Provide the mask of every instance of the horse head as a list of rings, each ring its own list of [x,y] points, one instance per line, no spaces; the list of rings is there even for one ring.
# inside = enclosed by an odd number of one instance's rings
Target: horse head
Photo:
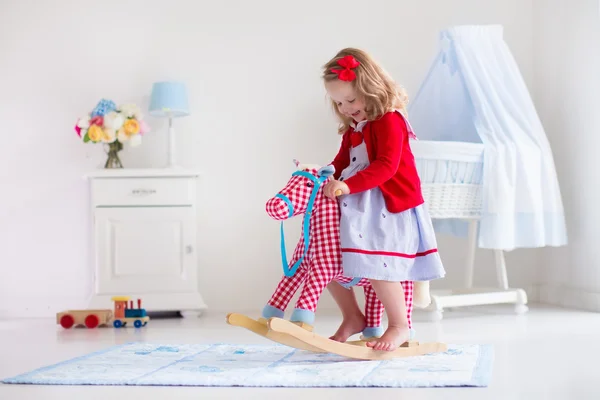
[[[294,216],[314,211],[316,205],[317,194],[321,191],[323,186],[330,178],[334,172],[334,167],[330,165],[321,168],[314,165],[303,165],[295,161],[297,168],[283,189],[278,192],[275,196],[267,201],[266,206],[267,214],[272,218],[280,221],[288,219]]]

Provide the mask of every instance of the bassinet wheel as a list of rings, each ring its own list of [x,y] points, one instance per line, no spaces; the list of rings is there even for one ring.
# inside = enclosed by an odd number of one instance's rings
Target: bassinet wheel
[[[434,321],[441,321],[443,318],[443,311],[441,310],[433,310],[431,314],[431,320]]]
[[[527,313],[529,309],[528,306],[527,306],[523,304],[516,304],[514,308],[516,314],[520,314],[519,315]]]

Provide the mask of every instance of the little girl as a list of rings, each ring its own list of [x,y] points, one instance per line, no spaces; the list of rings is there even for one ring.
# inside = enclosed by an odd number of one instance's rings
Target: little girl
[[[385,307],[388,319],[388,327],[384,334],[367,342],[367,346],[380,350],[392,351],[411,337],[412,290],[414,281],[427,281],[443,277],[445,272],[437,250],[437,244],[430,216],[424,205],[420,183],[409,141],[414,135],[405,115],[406,95],[373,59],[363,51],[349,48],[341,51],[325,65],[323,77],[326,89],[341,124],[339,133],[343,135],[341,147],[332,164],[335,168],[334,179],[324,187],[324,194],[332,199],[339,195],[341,213],[340,228],[344,276],[369,278],[378,297]],[[342,310],[343,322],[332,339],[344,342],[352,335],[361,332],[365,326],[364,316],[359,309],[353,292],[333,282],[328,289]]]

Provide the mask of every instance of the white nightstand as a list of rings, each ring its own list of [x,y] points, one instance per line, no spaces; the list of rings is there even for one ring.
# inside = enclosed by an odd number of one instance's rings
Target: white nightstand
[[[143,306],[149,311],[180,311],[185,316],[199,316],[206,306],[199,291],[197,243],[196,185],[198,174],[184,169],[122,169],[118,170],[99,170],[88,175],[91,186],[91,202],[93,218],[94,270],[94,288],[90,308],[109,308],[111,303],[110,298],[115,295],[125,295],[142,298]]]

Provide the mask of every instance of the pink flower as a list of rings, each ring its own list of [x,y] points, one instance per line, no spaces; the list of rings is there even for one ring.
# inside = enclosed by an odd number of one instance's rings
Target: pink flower
[[[150,132],[150,128],[148,124],[144,121],[141,121],[140,124],[140,128],[139,133],[140,135],[144,135],[146,133]]]
[[[75,125],[75,130],[78,136],[81,138],[81,128],[77,125]]]
[[[101,116],[96,116],[90,120],[90,125],[94,125],[103,126],[103,117]]]

